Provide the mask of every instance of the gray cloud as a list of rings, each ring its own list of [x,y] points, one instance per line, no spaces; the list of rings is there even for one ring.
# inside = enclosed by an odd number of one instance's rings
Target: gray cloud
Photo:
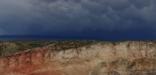
[[[156,27],[154,26],[156,23],[156,1],[154,0],[0,0],[0,33],[11,34],[47,34],[52,33],[50,34],[65,33],[83,33],[83,31],[89,31],[97,33],[100,31],[106,31],[111,32],[117,30],[128,30],[137,28],[139,29],[145,27],[146,29],[146,27],[150,29],[150,27],[154,30]]]
[[[128,1],[132,2],[133,5],[137,8],[142,8],[150,6],[151,2],[151,0],[130,0]]]

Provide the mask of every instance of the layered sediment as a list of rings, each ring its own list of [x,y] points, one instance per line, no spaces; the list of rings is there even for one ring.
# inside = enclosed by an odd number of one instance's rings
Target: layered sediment
[[[0,58],[0,74],[3,75],[156,75],[156,44],[155,42],[133,41],[129,41],[125,42],[117,42],[113,43],[109,42],[100,42],[93,44],[76,48],[74,48],[62,49],[56,46],[50,45],[44,47],[27,50],[10,55],[6,56]]]

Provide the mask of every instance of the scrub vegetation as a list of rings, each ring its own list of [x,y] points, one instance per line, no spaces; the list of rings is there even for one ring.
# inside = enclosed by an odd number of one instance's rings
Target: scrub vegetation
[[[52,44],[55,46],[58,46],[55,48],[59,47],[60,48],[56,50],[65,50],[71,48],[77,48],[83,46],[89,45],[98,42],[96,41],[80,41],[76,40],[74,41],[70,40],[72,41],[1,41],[0,44],[0,56],[6,56],[13,53],[26,50],[28,49],[32,49],[33,48],[46,46]]]

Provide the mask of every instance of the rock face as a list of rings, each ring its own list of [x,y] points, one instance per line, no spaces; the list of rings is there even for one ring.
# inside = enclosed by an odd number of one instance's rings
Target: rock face
[[[100,42],[95,44],[77,48],[73,48],[65,50],[55,50],[57,49],[53,47],[55,46],[48,46],[40,48],[36,48],[32,50],[27,50],[24,52],[20,52],[13,55],[2,57],[0,59],[0,75],[156,75],[156,43],[152,42],[134,41],[130,41],[126,42],[110,43]]]

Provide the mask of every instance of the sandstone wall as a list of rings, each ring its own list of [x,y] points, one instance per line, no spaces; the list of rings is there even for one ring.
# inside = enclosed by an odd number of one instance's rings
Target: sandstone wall
[[[40,48],[36,48],[32,50],[27,50],[24,52],[20,52],[13,55],[2,57],[0,59],[0,75],[156,75],[156,43],[152,42],[134,41],[130,41],[126,42],[111,43],[107,42],[108,43],[100,42],[95,44],[82,47],[69,49],[65,50],[62,50],[58,48],[55,48],[55,46],[48,46]]]

